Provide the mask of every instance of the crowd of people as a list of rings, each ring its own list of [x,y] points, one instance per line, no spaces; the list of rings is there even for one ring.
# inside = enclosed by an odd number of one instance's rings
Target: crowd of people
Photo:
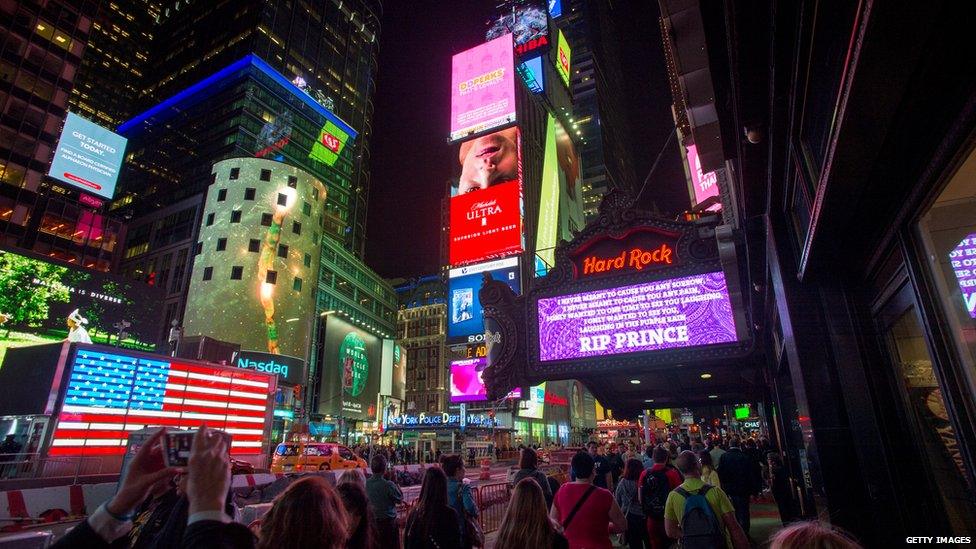
[[[57,542],[54,547],[151,548],[155,547],[258,548],[289,546],[334,549],[469,549],[487,545],[478,521],[479,509],[467,479],[462,455],[443,455],[438,466],[425,469],[420,493],[402,525],[398,522],[397,507],[405,500],[401,489],[388,476],[389,462],[384,451],[372,451],[368,479],[357,470],[344,471],[334,486],[322,476],[310,475],[297,479],[275,498],[265,516],[249,525],[234,522],[230,500],[231,470],[226,438],[203,427],[195,435],[187,468],[165,467],[161,440],[166,431],[160,430],[139,449],[124,472],[115,495]],[[763,468],[749,452],[754,446],[734,437],[705,446],[686,440],[650,445],[640,454],[628,446],[603,449],[594,442],[571,457],[571,479],[562,485],[539,470],[539,457],[533,448],[522,449],[509,500],[493,544],[496,549],[560,548],[612,549],[611,535],[633,549],[671,547],[677,540],[683,548],[749,548],[749,498],[762,488]],[[787,526],[773,537],[770,547],[859,548],[854,538],[816,522],[799,522]],[[776,463],[770,458],[767,475],[775,485]]]

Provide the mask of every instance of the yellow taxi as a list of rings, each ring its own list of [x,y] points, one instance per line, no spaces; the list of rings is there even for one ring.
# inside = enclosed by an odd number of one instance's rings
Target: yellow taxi
[[[356,455],[346,447],[335,443],[305,442],[286,442],[278,445],[274,453],[270,470],[275,473],[300,472],[367,468],[367,462]]]

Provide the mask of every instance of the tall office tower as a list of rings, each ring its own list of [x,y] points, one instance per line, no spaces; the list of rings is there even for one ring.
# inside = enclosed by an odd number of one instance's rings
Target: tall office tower
[[[555,20],[565,33],[572,48],[572,64],[571,84],[573,100],[573,112],[572,131],[579,143],[583,177],[582,182],[584,211],[588,222],[594,218],[603,195],[612,188],[622,187],[632,190],[638,183],[631,151],[632,136],[629,127],[630,122],[625,105],[628,92],[624,84],[623,63],[619,46],[622,34],[617,27],[626,16],[625,9],[606,0],[562,0],[562,15]]]
[[[350,144],[352,149],[334,168],[323,163],[303,167],[329,187],[326,233],[359,258],[363,253],[369,181],[369,146],[373,108],[372,102],[382,7],[379,0],[315,0],[308,2],[267,2],[256,0],[230,2],[171,2],[161,7],[140,104],[144,109],[159,105],[251,54],[257,57],[359,133]],[[255,152],[248,149],[267,122],[283,125],[280,111],[243,108],[244,89],[239,97],[227,97],[230,103],[222,105],[223,117],[194,121],[164,136],[148,126],[140,129],[153,135],[134,137],[129,149],[132,167],[124,179],[116,205],[137,216],[206,190],[213,161]],[[304,127],[298,121],[294,127],[318,139],[320,127]],[[143,122],[152,126],[152,111]]]
[[[449,387],[448,354],[446,344],[447,306],[447,289],[441,277],[436,275],[431,275],[396,286],[400,310],[397,316],[397,341],[406,351],[406,372],[405,411],[412,414],[446,411],[450,395]]]
[[[67,115],[69,96],[91,35],[93,19],[97,6],[95,1],[5,1],[0,2],[0,243],[25,249],[88,268],[108,271],[113,260],[122,225],[95,214],[89,207],[93,204],[79,204],[77,191],[54,183],[46,177]]]
[[[93,22],[87,47],[74,82],[68,102],[72,111],[80,114],[98,124],[113,129],[132,116],[136,108],[135,100],[139,97],[149,59],[149,50],[156,20],[159,15],[158,0],[117,0],[109,2],[101,2]]]

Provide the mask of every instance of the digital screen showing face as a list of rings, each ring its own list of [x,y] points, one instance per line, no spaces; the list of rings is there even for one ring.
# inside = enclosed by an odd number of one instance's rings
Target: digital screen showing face
[[[459,149],[459,161],[461,173],[455,195],[461,195],[518,180],[519,170],[518,128],[511,127],[474,139],[463,142]]]
[[[556,297],[538,299],[539,353],[542,362],[736,342],[737,338],[732,309],[724,272],[709,273]]]
[[[452,59],[451,118],[450,128],[451,140],[457,140],[513,122],[516,116],[515,97],[514,43],[512,34],[506,33],[495,39],[455,55]]]
[[[451,362],[451,403],[465,402],[487,401],[487,393],[483,378],[483,370],[486,364],[486,358],[476,358]],[[515,389],[505,397],[516,400],[521,397],[521,389]]]

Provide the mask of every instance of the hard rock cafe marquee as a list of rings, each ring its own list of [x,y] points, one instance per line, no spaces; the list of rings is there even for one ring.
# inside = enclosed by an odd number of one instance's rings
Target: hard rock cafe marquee
[[[751,350],[751,337],[742,295],[733,232],[715,224],[668,221],[632,208],[629,197],[609,196],[601,207],[601,215],[571,241],[557,246],[555,267],[543,278],[535,279],[529,291],[518,297],[504,283],[486,277],[480,292],[489,351],[489,364],[484,373],[489,398],[500,398],[516,387],[532,385],[544,380],[605,377],[609,373],[631,374],[652,369],[691,367],[699,363],[744,356]]]

